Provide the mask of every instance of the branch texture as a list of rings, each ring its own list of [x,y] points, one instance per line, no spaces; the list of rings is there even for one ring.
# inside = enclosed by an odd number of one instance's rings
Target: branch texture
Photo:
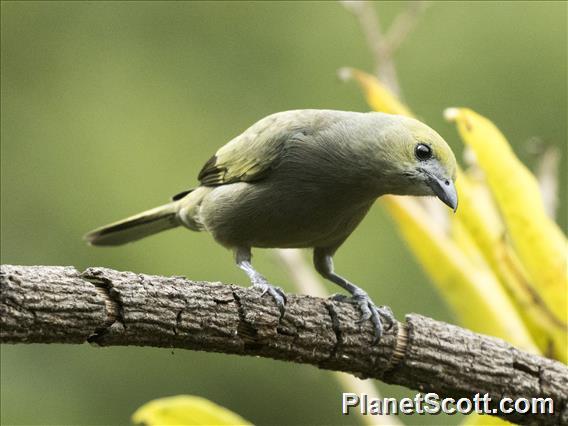
[[[180,348],[232,354],[262,356],[286,361],[311,364],[324,369],[347,372],[363,378],[373,378],[425,392],[435,392],[441,396],[459,398],[488,393],[494,402],[502,398],[553,398],[554,414],[495,414],[510,421],[522,424],[568,424],[568,368],[559,362],[522,352],[499,339],[476,334],[458,327],[413,314],[407,316],[405,324],[397,323],[385,333],[379,345],[372,345],[373,331],[370,324],[358,324],[359,312],[351,303],[290,294],[283,318],[269,295],[262,296],[255,290],[220,283],[198,282],[181,277],[165,277],[123,272],[102,268],[90,268],[81,273],[72,267],[2,265],[0,272],[0,343],[90,343],[102,346],[129,345]]]

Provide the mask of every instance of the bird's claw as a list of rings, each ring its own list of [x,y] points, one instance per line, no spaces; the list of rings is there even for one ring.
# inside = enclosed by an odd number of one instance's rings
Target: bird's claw
[[[383,306],[377,307],[366,293],[362,291],[354,293],[352,297],[339,294],[331,295],[331,299],[335,301],[351,301],[356,303],[361,313],[361,316],[357,323],[362,323],[370,319],[374,327],[375,332],[375,336],[373,340],[373,345],[379,342],[383,332],[383,322],[381,318],[383,316],[387,331],[395,324],[395,318],[390,308]]]
[[[352,298],[349,296],[342,294],[334,294],[330,296],[329,295],[329,299],[333,301],[343,302],[350,301]]]
[[[377,307],[377,311],[380,313],[387,324],[386,331],[390,330],[394,325],[396,320],[395,319],[394,315],[390,307],[382,305]]]
[[[283,316],[285,311],[285,305],[287,301],[286,296],[282,289],[274,286],[265,281],[258,281],[253,283],[253,287],[257,288],[261,290],[261,296],[263,296],[267,293],[273,298],[280,312],[281,316]]]

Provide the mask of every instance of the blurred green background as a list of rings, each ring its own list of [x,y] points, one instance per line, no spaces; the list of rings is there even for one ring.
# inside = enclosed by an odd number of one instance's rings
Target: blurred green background
[[[228,3],[78,2],[1,2],[1,254],[3,263],[88,266],[97,265],[152,274],[185,275],[193,279],[248,284],[245,275],[233,265],[232,256],[206,235],[177,230],[115,249],[95,249],[84,244],[80,237],[91,228],[162,203],[172,195],[195,184],[198,170],[216,149],[257,120],[273,112],[299,108],[368,110],[355,83],[340,83],[335,70],[346,65],[372,71],[372,61],[356,19],[337,2]],[[136,407],[155,397],[186,393],[207,397],[258,424],[358,424],[358,418],[340,416],[341,390],[329,372],[277,361],[164,349],[45,345],[2,346],[1,351],[1,423],[6,424],[125,424]],[[527,141],[535,137],[564,151],[561,175],[566,177],[567,55],[565,2],[442,3],[432,4],[395,58],[406,102],[460,153],[463,148],[452,126],[444,122],[441,112],[447,106],[468,106],[491,118],[506,134],[520,157],[532,168],[536,159],[527,151]],[[378,303],[391,305],[399,318],[411,311],[452,322],[452,317],[398,237],[391,221],[377,205],[336,256],[336,269],[365,288]],[[255,263],[272,281],[291,291],[293,287],[270,251],[256,251]],[[409,424],[457,424],[460,417],[418,416],[402,419]],[[383,25],[389,24],[405,3],[376,3]],[[561,179],[559,223],[566,231],[566,179]],[[414,395],[406,389],[380,385],[386,396]]]

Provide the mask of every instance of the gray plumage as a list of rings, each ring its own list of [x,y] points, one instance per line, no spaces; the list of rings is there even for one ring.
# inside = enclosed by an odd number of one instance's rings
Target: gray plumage
[[[246,271],[253,283],[270,292],[283,309],[284,296],[253,269],[250,260],[250,247],[314,248],[314,264],[321,274],[349,291],[361,306],[364,319],[371,317],[380,336],[380,312],[363,291],[334,273],[331,256],[359,224],[377,198],[385,194],[414,195],[436,195],[453,209],[457,208],[457,197],[453,183],[456,171],[455,157],[445,141],[433,130],[416,120],[396,115],[320,110],[297,110],[277,113],[264,118],[225,145],[205,164],[198,177],[201,185],[174,198],[173,202],[91,232],[85,237],[92,245],[114,245],[128,242],[180,225],[195,231],[207,231],[222,245],[235,251],[239,266]]]

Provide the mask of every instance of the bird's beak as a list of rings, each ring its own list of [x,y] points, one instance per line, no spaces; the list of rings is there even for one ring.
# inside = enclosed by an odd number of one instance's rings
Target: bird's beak
[[[451,179],[439,178],[432,174],[428,174],[428,184],[436,196],[443,202],[448,206],[455,212],[458,206],[458,198],[456,189],[454,183]]]

